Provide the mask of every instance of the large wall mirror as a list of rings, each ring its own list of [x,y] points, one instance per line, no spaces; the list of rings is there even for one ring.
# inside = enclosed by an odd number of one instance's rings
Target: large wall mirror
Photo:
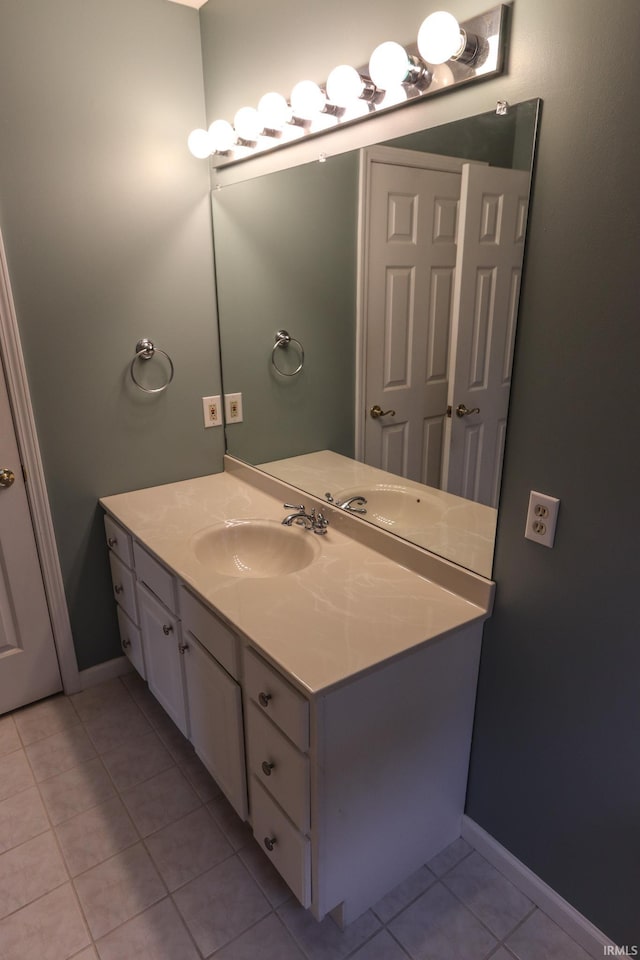
[[[490,577],[533,160],[540,105],[537,99],[510,107],[505,116],[492,112],[412,134],[375,146],[231,184],[213,192],[214,237],[224,391],[242,394],[243,421],[226,425],[228,452],[313,495],[335,502],[362,518],[483,575]]]

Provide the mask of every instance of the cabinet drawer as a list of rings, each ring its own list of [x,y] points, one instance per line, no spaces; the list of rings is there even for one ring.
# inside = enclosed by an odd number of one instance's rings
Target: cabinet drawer
[[[122,650],[142,678],[146,680],[146,673],[144,663],[143,651],[141,634],[139,629],[130,619],[120,606],[117,606],[117,613]]]
[[[249,696],[270,719],[280,727],[299,749],[306,751],[309,746],[309,706],[307,700],[286,681],[283,677],[267,664],[251,650],[246,647],[244,656],[245,687]]]
[[[307,756],[299,751],[266,717],[261,709],[254,703],[250,701],[247,712],[249,763],[251,772],[277,801],[300,830],[308,834],[310,827],[309,776],[309,761]]]
[[[134,623],[138,623],[138,616],[136,598],[135,580],[133,572],[110,550],[109,557],[114,595],[117,602],[123,609]]]
[[[311,902],[311,858],[310,841],[298,831],[256,779],[251,777],[251,790],[252,826],[254,835],[259,844],[305,909]]]
[[[174,576],[160,563],[134,540],[133,547],[136,575],[165,605],[173,614],[177,609],[177,602]]]
[[[133,560],[132,539],[125,529],[113,519],[109,515],[105,514],[104,519],[105,532],[108,546],[128,567],[133,567]]]
[[[224,668],[233,677],[238,680],[237,649],[237,639],[230,629],[219,620],[210,610],[182,586],[180,592],[180,606],[183,630],[188,631],[199,640],[201,644]]]

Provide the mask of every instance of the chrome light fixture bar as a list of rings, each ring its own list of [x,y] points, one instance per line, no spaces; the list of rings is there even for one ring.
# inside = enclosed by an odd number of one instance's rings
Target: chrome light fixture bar
[[[357,68],[343,63],[332,70],[324,87],[306,79],[295,85],[288,100],[279,93],[271,92],[263,96],[257,108],[245,106],[236,111],[233,124],[225,120],[215,120],[209,128],[192,131],[187,141],[193,155],[201,159],[210,158],[213,167],[218,168],[285,147],[292,142],[317,135],[426,98],[450,92],[464,85],[496,76],[503,72],[506,48],[508,6],[501,4],[460,24],[451,14],[441,11],[429,15],[420,26],[416,42],[403,46],[393,41],[382,42],[373,52],[368,64]]]

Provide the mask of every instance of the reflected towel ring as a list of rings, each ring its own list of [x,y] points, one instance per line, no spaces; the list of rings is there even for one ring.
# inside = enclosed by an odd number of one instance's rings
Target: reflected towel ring
[[[274,345],[272,349],[271,361],[276,372],[282,376],[289,377],[295,376],[303,369],[304,363],[304,350],[300,341],[295,338],[291,337],[289,333],[285,330],[280,330],[276,332]],[[295,370],[289,373],[282,370],[277,366],[275,359],[276,348],[284,348],[288,347],[291,342],[298,346],[300,353],[300,360],[299,364]]]
[[[144,392],[151,394],[159,393],[164,391],[172,381],[174,376],[174,366],[172,360],[166,352],[155,347],[154,343],[147,338],[142,338],[137,343],[135,348],[136,352],[130,366],[130,375],[135,385]],[[167,380],[162,386],[155,388],[144,387],[136,378],[134,370],[136,361],[141,360],[147,361],[151,359],[156,352],[164,356],[168,362],[170,369],[169,375]]]

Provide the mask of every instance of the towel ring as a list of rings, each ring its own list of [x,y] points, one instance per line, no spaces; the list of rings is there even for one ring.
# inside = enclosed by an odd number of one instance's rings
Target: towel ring
[[[295,376],[303,369],[304,363],[304,350],[300,341],[295,338],[291,337],[289,333],[285,330],[278,330],[275,335],[275,341],[272,349],[271,360],[273,366],[277,373],[282,376],[289,377]],[[277,349],[281,347],[284,348],[288,347],[291,342],[298,346],[300,353],[300,362],[296,369],[292,372],[288,373],[280,369],[276,364],[275,355]]]
[[[142,338],[137,343],[135,349],[135,355],[130,366],[130,375],[135,385],[144,392],[151,394],[156,394],[164,391],[172,381],[174,376],[174,366],[172,360],[166,352],[155,347],[154,343],[149,338]],[[151,359],[155,353],[162,354],[168,362],[170,369],[169,375],[167,380],[162,386],[155,388],[144,387],[136,378],[134,370],[137,359],[146,361]]]

